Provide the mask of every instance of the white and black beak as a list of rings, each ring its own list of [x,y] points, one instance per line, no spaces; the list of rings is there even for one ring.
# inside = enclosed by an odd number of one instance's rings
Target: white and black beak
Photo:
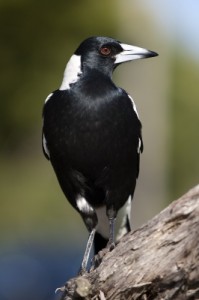
[[[122,51],[115,56],[115,60],[114,64],[116,65],[121,63],[133,60],[152,57],[159,55],[156,52],[152,51],[139,47],[126,44],[121,43],[120,46],[122,47],[123,51]]]

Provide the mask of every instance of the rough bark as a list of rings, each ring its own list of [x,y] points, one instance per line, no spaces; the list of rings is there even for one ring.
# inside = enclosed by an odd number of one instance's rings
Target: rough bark
[[[100,254],[102,258],[100,265],[83,276],[76,277],[67,282],[61,297],[62,300],[76,299],[109,300],[129,300],[131,299],[136,300],[185,299],[199,299],[199,184],[182,197],[171,204],[146,224],[122,238],[118,245],[110,252]]]

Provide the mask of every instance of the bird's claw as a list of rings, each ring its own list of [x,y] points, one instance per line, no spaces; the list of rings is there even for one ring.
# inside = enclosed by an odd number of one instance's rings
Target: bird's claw
[[[87,272],[87,270],[86,269],[81,267],[78,273],[79,276],[82,276],[86,274]]]
[[[107,249],[108,247],[109,251],[111,251],[115,248],[115,244],[116,243],[112,242],[107,244]]]
[[[56,288],[55,293],[56,294],[60,292],[63,292],[67,289],[65,288],[67,287],[64,286]]]

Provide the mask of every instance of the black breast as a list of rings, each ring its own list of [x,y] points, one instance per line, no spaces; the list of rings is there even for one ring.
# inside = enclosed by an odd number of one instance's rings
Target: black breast
[[[90,189],[101,189],[104,193],[108,189],[116,189],[118,185],[124,185],[129,188],[128,194],[133,193],[134,183],[136,179],[139,166],[139,155],[137,151],[141,129],[141,125],[133,108],[131,101],[125,92],[113,86],[111,92],[107,93],[106,89],[95,92],[89,91],[89,86],[84,84],[84,91],[81,90],[81,86],[77,90],[56,91],[44,108],[44,132],[50,154],[50,159],[54,168],[62,188],[68,198],[75,191],[76,195],[85,185]],[[73,192],[69,192],[71,188]]]

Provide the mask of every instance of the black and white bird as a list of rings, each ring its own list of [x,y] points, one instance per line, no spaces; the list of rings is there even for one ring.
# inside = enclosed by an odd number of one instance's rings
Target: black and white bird
[[[80,214],[89,232],[89,236],[84,256],[82,261],[81,270],[85,272],[93,242],[96,253],[107,245],[114,245],[116,229],[119,237],[130,230],[130,208],[139,171],[139,158],[143,148],[141,125],[134,101],[122,88],[116,86],[112,80],[112,74],[115,68],[120,64],[128,61],[156,56],[157,53],[138,47],[125,44],[108,37],[90,37],[82,42],[68,62],[64,74],[63,80],[59,89],[53,92],[47,97],[43,110],[43,150],[46,157],[51,162],[62,190],[69,202]]]

